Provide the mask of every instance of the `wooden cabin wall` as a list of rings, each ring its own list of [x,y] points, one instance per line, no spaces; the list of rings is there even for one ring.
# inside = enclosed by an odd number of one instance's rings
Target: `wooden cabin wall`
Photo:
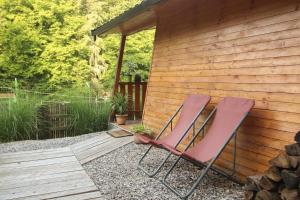
[[[269,160],[276,155],[285,145],[293,142],[294,134],[300,130],[300,21],[299,0],[185,0],[182,6],[178,0],[174,3],[172,8],[162,7],[157,10],[159,16],[155,41],[152,66],[144,111],[143,122],[157,132],[162,128],[170,117],[188,94],[204,94],[213,96],[209,109],[223,97],[230,96],[255,99],[255,107],[245,121],[239,131],[238,137],[237,168],[239,175],[246,176],[262,172],[267,169]],[[218,165],[229,168],[232,158],[232,145],[230,145],[218,161]]]

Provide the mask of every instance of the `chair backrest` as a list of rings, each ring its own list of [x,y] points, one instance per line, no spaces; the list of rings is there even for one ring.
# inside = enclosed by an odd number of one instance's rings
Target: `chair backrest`
[[[216,156],[220,150],[228,141],[232,136],[236,128],[238,128],[242,121],[254,105],[254,100],[240,98],[230,97],[226,97],[217,105],[216,109],[217,109],[211,125],[208,131],[203,139],[193,147],[187,150],[184,154],[192,158],[201,162],[205,162],[210,160]]]
[[[176,145],[184,135],[188,129],[191,124],[195,119],[201,110],[203,110],[210,100],[210,96],[204,95],[189,95],[185,100],[177,122],[170,134],[160,139],[159,139],[161,143],[163,143],[171,147],[175,147]]]

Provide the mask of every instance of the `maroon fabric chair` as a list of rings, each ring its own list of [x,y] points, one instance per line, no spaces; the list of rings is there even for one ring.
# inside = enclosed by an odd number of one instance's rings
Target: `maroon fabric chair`
[[[184,102],[172,117],[161,131],[159,135],[154,139],[152,140],[148,138],[144,137],[143,140],[144,143],[150,143],[151,145],[139,162],[139,168],[143,170],[146,174],[150,176],[154,176],[160,169],[164,163],[169,157],[173,153],[177,154],[177,155],[182,153],[176,149],[176,148],[181,141],[185,138],[188,132],[194,124],[195,122],[210,100],[210,97],[206,95],[189,95]],[[141,167],[141,163],[147,154],[153,146],[157,147],[162,148],[170,152],[166,159],[161,164],[153,173],[150,173]],[[181,109],[180,115],[176,124],[172,129],[172,121],[179,112]],[[171,125],[171,131],[167,136],[161,137],[164,132],[169,125]]]
[[[211,113],[203,125],[187,146],[184,152],[180,156],[165,176],[162,182],[165,185],[181,198],[184,199],[188,198],[201,181],[215,161],[219,156],[230,140],[235,136],[235,150],[236,148],[236,134],[237,130],[247,115],[254,105],[254,100],[239,98],[231,97],[227,97],[223,99]],[[190,191],[185,195],[183,195],[175,189],[170,186],[166,181],[168,176],[181,158],[193,161],[194,162],[202,164],[205,168],[202,173],[197,180]],[[191,148],[191,145],[195,140],[197,136],[204,128],[207,123],[214,116],[212,123],[207,132],[201,141]],[[232,176],[235,172],[235,161],[236,153],[234,149],[234,156],[233,171]],[[215,169],[215,171],[227,176],[227,174]],[[205,163],[209,163],[206,166]]]

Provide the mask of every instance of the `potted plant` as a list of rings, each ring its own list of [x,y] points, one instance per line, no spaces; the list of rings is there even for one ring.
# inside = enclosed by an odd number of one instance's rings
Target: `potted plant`
[[[139,125],[134,125],[131,129],[131,130],[134,134],[134,141],[136,144],[149,143],[150,140],[153,139],[153,133],[151,129],[147,127],[142,124],[137,124]]]
[[[115,113],[116,119],[117,124],[119,125],[123,125],[125,124],[128,117],[127,111],[128,107],[128,102],[126,98],[122,94],[118,93],[112,98],[112,108]]]

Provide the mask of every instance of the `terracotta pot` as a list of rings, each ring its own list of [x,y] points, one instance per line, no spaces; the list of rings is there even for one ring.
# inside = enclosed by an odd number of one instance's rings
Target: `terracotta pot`
[[[116,121],[118,125],[124,125],[125,124],[128,117],[128,114],[120,115],[116,114]]]

